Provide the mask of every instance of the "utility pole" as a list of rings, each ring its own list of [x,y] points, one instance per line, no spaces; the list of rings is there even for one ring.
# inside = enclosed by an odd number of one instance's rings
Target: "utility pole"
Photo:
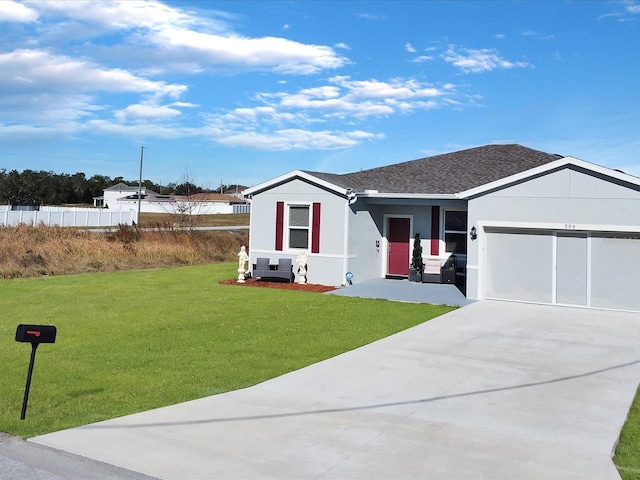
[[[141,146],[140,164],[139,179],[139,183],[138,188],[139,186],[138,195],[138,201],[137,222],[139,226],[140,224],[141,202],[142,175],[143,168],[143,164],[144,146]]]

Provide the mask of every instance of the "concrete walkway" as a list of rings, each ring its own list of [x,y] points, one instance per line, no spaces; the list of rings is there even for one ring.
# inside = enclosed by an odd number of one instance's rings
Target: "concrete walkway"
[[[640,314],[484,301],[477,302],[426,323],[348,353],[246,389],[38,437],[31,441],[163,479],[207,479],[214,478],[253,479],[374,479],[379,478],[552,479],[615,479],[620,478],[610,458],[640,378]]]
[[[424,283],[410,282],[406,280],[373,279],[328,292],[326,294],[378,299],[416,303],[427,303],[437,305],[464,306],[473,303],[473,300],[468,300],[455,285],[447,284]]]

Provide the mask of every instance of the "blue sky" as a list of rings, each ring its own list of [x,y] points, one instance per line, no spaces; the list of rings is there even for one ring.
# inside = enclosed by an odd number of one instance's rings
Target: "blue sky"
[[[0,168],[41,170],[137,179],[141,146],[145,146],[143,178],[162,184],[190,179],[211,189],[222,183],[253,185],[295,169],[344,173],[492,143],[517,143],[547,152],[568,155],[640,176],[640,1],[442,1],[78,1],[0,1]]]

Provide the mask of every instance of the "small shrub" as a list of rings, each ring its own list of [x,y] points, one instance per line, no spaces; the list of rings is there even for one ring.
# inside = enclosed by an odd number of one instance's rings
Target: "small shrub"
[[[113,239],[121,243],[124,247],[131,245],[131,243],[139,241],[141,237],[141,235],[137,228],[124,224],[119,224],[117,229],[113,235]]]
[[[46,266],[46,261],[42,255],[34,253],[33,250],[27,250],[20,260],[20,264],[25,268],[28,268],[32,266]]]
[[[92,260],[87,263],[87,265],[88,267],[94,270],[99,271],[103,269],[104,267],[104,263],[98,260]]]

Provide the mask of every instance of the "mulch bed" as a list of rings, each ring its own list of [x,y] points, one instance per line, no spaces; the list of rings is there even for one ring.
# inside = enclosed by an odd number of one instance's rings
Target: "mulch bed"
[[[223,280],[218,283],[228,285],[260,287],[293,290],[322,293],[338,289],[337,287],[315,284],[306,284],[292,283],[272,281],[260,280],[253,278],[249,278],[243,283],[237,283],[237,279]]]

